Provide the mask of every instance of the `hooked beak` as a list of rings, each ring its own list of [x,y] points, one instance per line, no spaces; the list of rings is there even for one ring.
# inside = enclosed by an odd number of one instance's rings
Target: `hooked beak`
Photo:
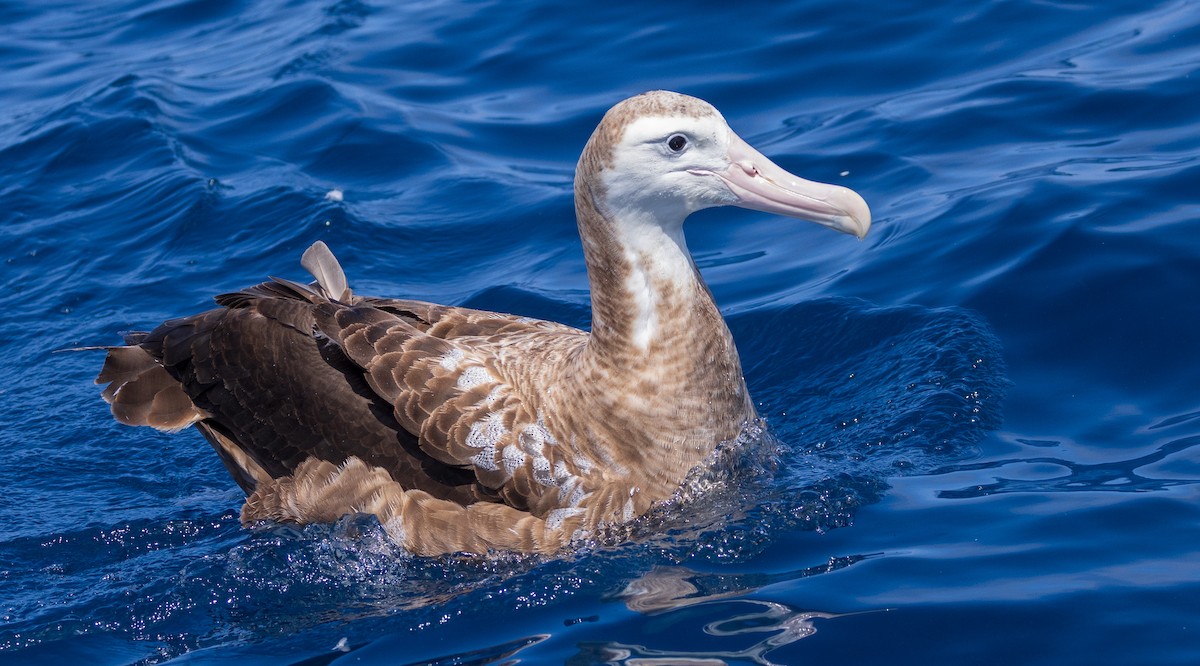
[[[760,211],[809,220],[862,239],[866,236],[871,224],[871,214],[868,206],[861,196],[848,188],[806,180],[794,175],[779,167],[731,131],[729,151],[730,166],[722,172],[709,172],[720,178],[737,198],[733,205]]]

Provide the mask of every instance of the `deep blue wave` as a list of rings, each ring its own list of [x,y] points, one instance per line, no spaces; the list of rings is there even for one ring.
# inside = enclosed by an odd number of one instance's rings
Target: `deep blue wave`
[[[1200,189],[1200,5],[1191,0],[1083,4],[1026,0],[973,2],[611,3],[594,6],[531,2],[368,3],[348,0],[0,3],[0,271],[0,486],[0,663],[627,663],[708,659],[733,663],[1191,664],[1200,662],[1200,493]],[[703,211],[688,224],[689,244],[737,338],[750,387],[770,430],[720,472],[719,488],[687,508],[664,507],[623,544],[592,547],[563,558],[418,559],[397,550],[374,520],[350,517],[332,526],[241,528],[236,517],[242,494],[197,434],[166,436],[113,424],[92,382],[101,358],[60,349],[118,342],[118,334],[211,306],[211,296],[278,275],[299,279],[298,255],[318,238],[333,246],[358,292],[467,304],[587,326],[587,285],[570,202],[574,160],[604,110],[630,93],[670,88],[712,100],[739,133],[793,172],[858,189],[871,204],[876,224],[864,243],[795,221],[738,210]]]

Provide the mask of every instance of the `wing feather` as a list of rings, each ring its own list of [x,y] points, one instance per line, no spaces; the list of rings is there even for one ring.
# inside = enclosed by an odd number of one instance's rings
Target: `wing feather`
[[[421,450],[441,463],[471,471],[480,484],[497,492],[506,504],[544,514],[558,506],[565,495],[561,484],[578,469],[557,450],[536,405],[516,394],[492,356],[501,349],[493,338],[503,331],[528,334],[536,330],[541,340],[551,338],[539,322],[468,310],[389,301],[383,309],[377,299],[365,299],[357,305],[329,303],[316,308],[317,329],[341,348],[349,359],[363,370],[368,385],[378,396],[392,405],[397,423],[416,436]],[[583,336],[576,329],[558,325],[550,328],[568,335],[569,342],[580,343]],[[488,333],[486,337],[469,336],[444,339],[432,334],[457,332]],[[414,316],[430,324],[424,331],[411,322]]]
[[[519,375],[522,358],[561,358],[586,343],[583,331],[550,322],[408,300],[355,297],[350,291],[336,259],[322,246],[306,254],[305,263],[318,281],[308,286],[280,278],[217,297],[218,309],[167,322],[148,334],[132,334],[126,347],[112,350],[98,381],[113,382],[104,392],[119,420],[167,429],[196,423],[248,496],[243,519],[330,520],[353,510],[374,512],[400,540],[418,552],[479,551],[492,547],[548,551],[560,548],[576,529],[627,500],[584,492],[584,477],[595,467],[591,461],[576,462],[560,450],[538,402],[537,381]]]
[[[275,478],[291,474],[302,461],[312,457],[337,463],[353,455],[387,471],[401,484],[449,499],[466,502],[490,500],[490,492],[478,487],[472,475],[455,470],[423,452],[414,435],[395,421],[392,407],[374,392],[360,369],[334,345],[314,334],[313,304],[296,299],[262,298],[241,301],[241,307],[220,309],[165,323],[146,338],[141,345],[177,380],[193,404],[213,416],[244,449],[249,459]]]

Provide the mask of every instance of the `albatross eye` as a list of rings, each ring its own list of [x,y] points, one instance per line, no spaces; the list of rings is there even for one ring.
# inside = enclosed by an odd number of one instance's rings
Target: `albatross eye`
[[[674,152],[680,152],[687,146],[687,140],[685,136],[679,134],[675,134],[668,139],[667,146]]]

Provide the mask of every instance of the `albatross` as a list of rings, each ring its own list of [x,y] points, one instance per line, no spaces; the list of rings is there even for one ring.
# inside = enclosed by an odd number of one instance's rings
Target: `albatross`
[[[590,332],[543,320],[411,300],[356,295],[331,251],[319,241],[305,252],[301,263],[316,280],[307,284],[280,278],[216,297],[214,310],[164,322],[151,332],[126,333],[124,345],[110,347],[97,380],[117,422],[171,432],[194,426],[207,439],[246,496],[241,521],[330,522],[348,514],[374,514],[395,543],[420,555],[514,551],[548,554],[640,516],[671,497],[694,468],[756,418],[733,339],[686,246],[682,224],[692,212],[725,204],[804,219],[862,239],[871,225],[867,203],[848,188],[805,180],[778,167],[734,133],[719,112],[705,100],[656,90],[624,100],[606,112],[581,154],[574,179],[575,208],[589,279],[592,315]]]

